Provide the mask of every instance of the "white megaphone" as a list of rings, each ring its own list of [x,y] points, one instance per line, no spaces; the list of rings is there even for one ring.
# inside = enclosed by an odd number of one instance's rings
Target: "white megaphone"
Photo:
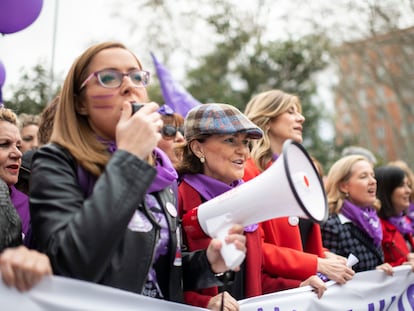
[[[322,181],[310,157],[302,145],[291,140],[287,140],[283,146],[282,155],[266,170],[255,178],[200,205],[185,215],[182,220],[183,228],[188,236],[195,239],[205,237],[205,233],[213,238],[223,239],[228,233],[229,228],[234,224],[239,224],[246,226],[272,219],[288,216],[296,216],[304,218],[309,218],[318,223],[326,221],[328,214],[328,208],[326,196]],[[228,268],[232,269],[238,266],[243,262],[245,254],[235,248],[234,244],[227,244],[223,242],[221,253]]]

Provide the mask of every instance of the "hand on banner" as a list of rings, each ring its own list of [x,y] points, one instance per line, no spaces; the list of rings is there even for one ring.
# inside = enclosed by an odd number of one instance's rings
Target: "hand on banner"
[[[335,258],[341,260],[345,260],[346,263],[347,259],[347,258],[337,254],[333,253],[329,251],[326,251],[324,252],[325,258]]]
[[[408,253],[407,256],[407,262],[413,262],[414,264],[414,253]]]
[[[414,272],[414,262],[412,261],[406,261],[408,262],[404,262],[403,265],[407,265],[411,266],[412,271]]]
[[[228,269],[222,256],[220,250],[222,246],[222,242],[218,239],[212,239],[207,249],[207,257],[211,266],[212,271],[215,273],[221,273],[227,271]],[[228,235],[225,239],[225,243],[234,243],[235,247],[239,250],[245,253],[246,251],[246,238],[243,234],[244,228],[240,225],[233,225],[229,230]],[[239,271],[241,267],[237,267],[232,270]]]
[[[392,276],[394,274],[393,267],[388,263],[383,263],[385,264],[378,265],[376,268],[376,270],[380,270],[385,272],[387,275]]]
[[[215,311],[224,310],[234,311],[238,311],[240,308],[238,302],[227,292],[225,291],[211,298],[207,306],[207,309]]]
[[[347,259],[343,257],[339,256],[334,256],[330,255],[329,257],[325,258],[318,258],[318,271],[327,277],[327,278],[336,282],[339,284],[344,284],[348,281],[352,279],[355,273],[351,268],[347,266]]]
[[[327,286],[326,286],[324,281],[321,280],[318,276],[314,275],[315,276],[312,276],[307,279],[300,284],[300,287],[304,286],[308,286],[308,285],[314,288],[314,290],[312,291],[316,292],[318,298],[320,299],[323,295],[323,293],[327,290]]]
[[[30,250],[23,246],[15,248],[7,248],[0,256],[0,272],[4,283],[8,286],[14,286],[20,291],[25,291],[30,289],[41,280],[44,276],[52,274],[52,271],[49,259],[47,256],[34,250]]]

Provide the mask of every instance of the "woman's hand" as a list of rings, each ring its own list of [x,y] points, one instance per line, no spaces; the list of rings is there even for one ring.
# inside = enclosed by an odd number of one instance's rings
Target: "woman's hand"
[[[142,159],[146,159],[157,145],[161,137],[160,131],[161,131],[163,124],[161,117],[162,116],[158,113],[159,105],[153,102],[144,104],[142,108],[131,116],[132,110],[131,102],[124,102],[122,113],[116,129],[116,138],[118,149],[123,149],[133,154]]]
[[[218,239],[212,239],[207,249],[207,258],[211,266],[212,271],[215,273],[221,273],[227,271],[228,269],[220,252],[222,246],[222,242]],[[240,225],[233,225],[229,230],[228,234],[225,239],[225,243],[234,243],[235,247],[239,250],[245,253],[246,251],[246,238],[243,234],[244,228]],[[233,271],[238,271],[241,267],[236,267]]]
[[[333,253],[329,251],[326,251],[324,252],[325,258],[332,259],[336,258],[337,259],[345,262],[345,263],[347,262],[347,258],[337,254]]]
[[[8,286],[14,286],[20,291],[25,291],[30,289],[41,280],[44,276],[52,274],[52,271],[49,259],[46,255],[38,252],[34,250],[30,250],[23,246],[15,248],[7,248],[0,256],[0,270],[3,281]]]
[[[339,256],[329,256],[329,258],[318,258],[318,262],[317,271],[325,275],[329,279],[334,281],[339,284],[343,284],[352,279],[355,273],[351,268],[347,266],[347,262],[346,258]]]
[[[383,264],[382,264],[376,267],[376,270],[380,270],[384,271],[387,275],[392,276],[394,273],[393,268],[389,263],[385,263]]]
[[[239,305],[237,301],[227,292],[225,291],[211,298],[207,306],[207,310],[208,309],[216,311],[226,310],[231,311],[238,311],[239,309]],[[223,302],[223,306],[222,308],[222,304]]]
[[[408,253],[407,256],[407,261],[410,262],[414,262],[414,253]]]
[[[408,262],[404,262],[403,265],[410,265],[412,269],[413,273],[414,271],[414,262],[412,261],[406,261]]]
[[[308,286],[308,285],[314,288],[314,290],[312,291],[316,292],[318,298],[320,299],[323,295],[323,294],[327,289],[326,285],[325,284],[318,276],[314,275],[315,276],[312,276],[307,279],[300,284],[300,287],[304,286]]]

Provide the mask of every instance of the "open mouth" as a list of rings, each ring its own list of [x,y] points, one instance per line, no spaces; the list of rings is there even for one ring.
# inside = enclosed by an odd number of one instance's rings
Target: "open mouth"
[[[238,159],[240,160],[235,160],[231,162],[234,163],[234,164],[242,166],[244,164],[244,160]]]

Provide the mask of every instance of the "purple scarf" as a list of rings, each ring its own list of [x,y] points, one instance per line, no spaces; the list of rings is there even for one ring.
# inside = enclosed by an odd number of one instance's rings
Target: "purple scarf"
[[[159,148],[155,148],[153,152],[155,157],[157,174],[153,182],[150,186],[147,192],[148,193],[156,192],[161,190],[170,185],[178,179],[178,175],[172,163],[166,154]]]
[[[30,220],[29,201],[28,196],[23,193],[15,188],[16,187],[12,186],[8,189],[10,189],[10,198],[16,210],[20,217],[22,224],[22,232],[26,235],[29,229],[30,224]]]
[[[344,216],[348,218],[371,237],[374,241],[375,246],[380,247],[383,236],[382,227],[378,216],[376,210],[372,207],[360,207],[355,205],[347,200],[345,200],[342,207],[341,211]]]
[[[168,252],[169,237],[168,224],[165,216],[155,197],[151,193],[160,191],[174,182],[177,181],[178,175],[167,155],[160,148],[154,148],[153,153],[155,160],[155,166],[157,173],[155,178],[147,190],[147,194],[145,196],[145,201],[147,206],[160,226],[160,235],[154,250],[153,264],[156,263],[160,256],[164,255]],[[143,295],[159,298],[163,298],[163,295],[158,283],[156,272],[153,265],[149,272],[147,281],[144,286]],[[118,149],[114,141],[107,142],[97,138],[108,146],[108,151],[112,154]],[[177,247],[176,253],[180,252],[178,245]]]
[[[400,233],[404,235],[407,234],[413,234],[414,232],[414,228],[413,228],[411,223],[407,216],[405,216],[402,212],[399,216],[395,216],[391,217],[388,218],[388,221],[395,226]]]
[[[153,152],[155,159],[157,174],[153,182],[147,191],[147,193],[157,192],[163,189],[167,186],[171,184],[178,179],[178,174],[174,168],[172,163],[166,154],[160,149],[156,147]],[[106,141],[99,137],[97,139],[101,142],[107,145],[107,149],[110,154],[113,154],[117,149],[117,144],[113,141]]]
[[[183,180],[196,190],[202,197],[208,201],[215,197],[220,195],[243,183],[243,180],[238,180],[234,181],[229,185],[226,184],[218,180],[203,174],[186,174],[183,176]],[[258,228],[258,224],[253,224],[245,227],[244,230],[246,232],[254,232]]]
[[[414,226],[414,203],[410,203],[409,207],[407,208],[406,213],[407,217],[412,221],[412,225]]]

